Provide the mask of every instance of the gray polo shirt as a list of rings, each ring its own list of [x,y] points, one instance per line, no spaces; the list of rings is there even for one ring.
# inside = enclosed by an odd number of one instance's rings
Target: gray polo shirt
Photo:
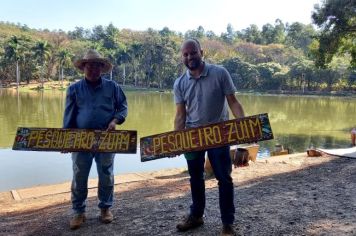
[[[187,128],[225,121],[229,119],[228,107],[225,95],[235,94],[236,89],[228,72],[226,69],[220,66],[205,63],[203,71],[198,79],[192,78],[188,70],[174,82],[174,96],[176,104],[185,104],[187,113],[186,114],[186,126]]]

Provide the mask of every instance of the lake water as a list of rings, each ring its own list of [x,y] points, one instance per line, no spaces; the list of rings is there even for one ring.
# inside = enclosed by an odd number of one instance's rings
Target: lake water
[[[61,127],[65,98],[65,91],[25,92],[19,92],[13,89],[0,89],[0,135],[0,191],[20,188],[43,184],[59,183],[71,180],[71,165],[70,154],[62,154],[54,152],[13,151],[11,149],[17,127]],[[263,113],[268,113],[275,138],[274,140],[260,142],[260,157],[268,156],[269,151],[274,149],[275,144],[279,143],[292,152],[303,152],[311,146],[327,148],[347,147],[350,143],[349,130],[355,125],[356,103],[354,98],[318,97],[255,95],[245,94],[238,94],[237,97],[244,107],[246,115],[253,115]],[[120,129],[137,130],[139,137],[170,131],[173,129],[175,110],[172,93],[144,92],[126,92],[129,108],[129,115],[125,124],[119,127]],[[167,159],[162,159],[141,163],[139,154],[117,154],[115,160],[115,174],[150,171],[166,168],[182,167],[186,165],[183,156]],[[91,173],[91,177],[97,177],[94,163]]]

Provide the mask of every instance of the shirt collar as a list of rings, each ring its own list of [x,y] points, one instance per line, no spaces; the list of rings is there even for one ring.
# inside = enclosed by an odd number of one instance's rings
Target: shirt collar
[[[200,75],[198,79],[203,79],[201,78],[207,77],[209,70],[209,64],[205,62],[204,61],[204,66],[203,70]],[[186,71],[186,76],[187,76],[189,80],[195,78],[193,77],[192,77],[189,70]]]
[[[94,89],[102,87],[103,81],[102,77],[101,76],[99,79],[99,82],[97,86],[92,88],[94,88]],[[92,87],[92,85],[88,82],[86,78],[84,78],[85,84],[90,87]]]

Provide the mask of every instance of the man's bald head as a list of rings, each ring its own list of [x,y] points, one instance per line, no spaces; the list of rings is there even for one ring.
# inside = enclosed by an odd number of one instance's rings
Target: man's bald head
[[[185,47],[187,44],[193,44],[200,50],[201,50],[201,46],[199,41],[197,39],[191,38],[190,39],[186,39],[183,43],[181,48],[182,50],[184,46]]]
[[[198,71],[202,70],[203,66],[202,58],[203,54],[203,52],[201,49],[200,42],[195,39],[188,39],[183,42],[181,49],[182,59],[182,61],[190,71]]]

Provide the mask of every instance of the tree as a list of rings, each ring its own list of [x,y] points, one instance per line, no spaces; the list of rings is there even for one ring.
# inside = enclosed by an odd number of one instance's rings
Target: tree
[[[259,81],[263,89],[280,89],[281,85],[281,81],[280,81],[274,77],[275,74],[281,71],[281,66],[277,63],[270,62],[272,63],[264,63],[258,64],[258,66],[256,68],[259,73],[260,77],[259,76],[260,80]]]
[[[41,41],[37,41],[37,42],[33,48],[34,52],[34,55],[38,62],[40,67],[40,75],[41,85],[43,89],[43,82],[44,84],[43,75],[44,67],[47,59],[49,58],[51,52],[50,49],[51,48],[50,43],[49,45],[47,41],[45,41],[39,40]]]
[[[88,39],[89,35],[90,35],[90,31],[88,30],[86,30],[82,27],[75,27],[75,30],[71,31],[68,32],[68,35],[70,39]]]
[[[236,87],[243,89],[255,89],[259,87],[259,83],[258,76],[259,78],[259,73],[254,65],[241,61],[239,58],[235,57],[236,58],[227,59],[222,62],[222,64],[230,73],[233,81]]]
[[[214,40],[218,38],[217,35],[212,31],[210,30],[206,32],[206,37],[210,39],[210,40]]]
[[[262,35],[262,40],[264,44],[269,44],[274,43],[274,26],[268,23],[268,24],[263,25],[262,28],[261,37]]]
[[[315,75],[316,73],[315,68],[312,61],[305,60],[301,59],[301,60],[295,62],[289,67],[290,69],[288,73],[288,84],[290,88],[292,88],[303,89],[305,85],[307,86],[307,90],[311,90],[312,88],[316,88],[320,82],[321,81],[318,81],[320,77]]]
[[[234,57],[237,53],[237,51],[233,49],[230,45],[228,45],[220,40],[205,40],[202,42],[202,48],[204,52],[204,56],[209,62],[214,63],[219,63],[225,59]]]
[[[59,60],[59,68],[60,80],[63,88],[63,76],[64,78],[63,72],[64,68],[68,67],[71,63],[71,59],[73,55],[72,55],[68,49],[64,48],[61,48],[57,56]]]
[[[241,43],[237,45],[236,50],[244,61],[254,64],[262,63],[264,62],[268,62],[268,60],[266,56],[263,52],[262,47],[261,45],[257,45],[253,43]]]
[[[285,41],[285,32],[286,28],[282,21],[280,19],[276,19],[275,21],[274,32],[274,43],[284,43]]]
[[[263,44],[281,43],[284,43],[285,39],[285,27],[283,23],[280,19],[276,19],[275,24],[274,26],[268,23],[268,24],[263,25],[261,35]]]
[[[125,47],[124,49],[123,49],[119,51],[118,52],[116,56],[116,62],[118,65],[122,65],[123,69],[122,75],[123,79],[123,85],[127,84],[126,83],[126,64],[130,62],[132,60]]]
[[[175,31],[171,31],[168,27],[164,27],[160,32],[159,30],[159,34],[163,37],[168,37],[176,34],[173,32]]]
[[[161,89],[165,86],[173,87],[174,80],[177,76],[177,69],[176,65],[179,57],[177,53],[179,47],[177,45],[170,37],[165,37],[160,39],[159,45],[156,45],[156,53],[153,70],[154,68],[155,83],[158,83],[159,88]]]
[[[221,35],[221,39],[222,38],[224,42],[231,44],[234,42],[235,38],[235,33],[234,33],[232,25],[229,23],[227,26],[226,33],[222,33]]]
[[[199,39],[204,37],[205,35],[205,31],[203,27],[202,26],[198,26],[197,30],[190,30],[186,31],[185,36],[186,40],[188,38],[195,38]]]
[[[95,26],[92,30],[92,35],[91,33],[90,39],[95,42],[96,41],[100,41],[104,39],[106,34],[105,31],[104,27],[101,25],[97,26]]]
[[[16,65],[16,80],[17,86],[19,86],[20,80],[20,73],[19,62],[24,59],[25,48],[23,42],[20,38],[16,36],[12,36],[8,42],[7,41],[7,45],[5,48],[5,58],[6,58],[11,61],[15,61]]]
[[[251,26],[242,31],[242,38],[248,42],[251,42],[257,44],[261,44],[262,42],[261,33],[257,26],[258,25],[253,24]]]
[[[106,28],[105,30],[105,34],[103,36],[103,46],[108,49],[116,49],[117,44],[116,41],[117,34],[119,33],[119,29],[114,26],[113,24],[109,24]]]
[[[316,34],[316,32],[312,25],[305,25],[301,23],[297,22],[295,22],[288,26],[287,27],[286,44],[290,46],[292,46],[297,49],[302,49],[306,55],[309,51],[309,46],[312,42]]]
[[[144,49],[143,44],[134,42],[130,47],[129,46],[128,52],[130,56],[132,59],[132,63],[134,74],[134,83],[136,87],[138,84],[138,80],[137,78],[139,61],[140,61],[143,55],[143,51]]]
[[[353,43],[348,50],[352,56],[352,61],[356,63],[356,46],[354,40],[356,36],[356,5],[354,0],[324,0],[323,5],[315,4],[314,11],[312,14],[313,23],[322,29],[319,38],[319,47],[317,56],[316,65],[321,68],[326,68],[326,65],[331,61],[333,56],[337,53],[339,48],[342,46],[344,38],[349,39],[353,39]]]

